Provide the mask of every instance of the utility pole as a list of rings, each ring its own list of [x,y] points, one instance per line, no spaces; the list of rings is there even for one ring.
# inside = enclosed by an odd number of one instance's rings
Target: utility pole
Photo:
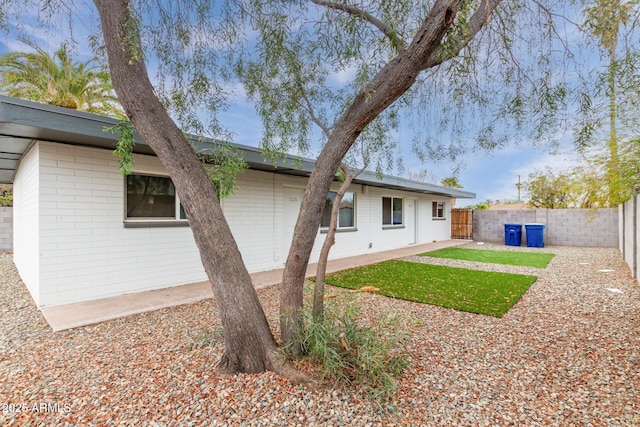
[[[520,198],[521,192],[520,194],[521,188],[521,184],[522,186],[520,179],[520,175],[518,175],[518,182],[515,184],[517,188],[518,192],[518,197],[517,199],[519,204],[521,202]]]

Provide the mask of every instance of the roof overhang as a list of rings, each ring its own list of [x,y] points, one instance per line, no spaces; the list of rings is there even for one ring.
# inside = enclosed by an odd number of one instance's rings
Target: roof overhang
[[[0,183],[12,183],[21,158],[35,141],[48,141],[81,146],[114,150],[118,137],[105,129],[115,125],[117,121],[111,118],[4,96],[0,96]],[[270,159],[264,155],[261,149],[249,146],[233,144],[240,151],[250,169],[307,177],[311,174],[314,166],[314,160],[289,155],[276,159]],[[378,175],[372,172],[365,171],[354,180],[356,184],[457,198],[476,198],[474,193],[386,175]],[[219,143],[214,140],[191,137],[191,143],[195,151],[205,153]],[[136,142],[134,153],[154,155],[153,149],[136,133],[134,137]]]

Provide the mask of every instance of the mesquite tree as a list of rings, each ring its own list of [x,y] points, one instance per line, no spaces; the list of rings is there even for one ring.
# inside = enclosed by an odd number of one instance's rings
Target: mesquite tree
[[[283,363],[274,353],[276,345],[222,211],[211,181],[170,116],[180,122],[183,131],[204,131],[197,108],[204,106],[215,113],[230,88],[220,85],[220,79],[232,78],[232,70],[219,65],[233,63],[264,119],[266,148],[282,151],[294,145],[303,151],[311,146],[313,114],[329,129],[307,186],[283,276],[281,332],[285,345],[295,343],[300,329],[298,312],[302,305],[302,285],[326,196],[337,171],[355,142],[371,131],[372,139],[381,142],[392,136],[400,114],[416,112],[418,127],[425,129],[423,139],[412,142],[419,157],[459,157],[465,155],[463,129],[467,125],[476,131],[475,148],[490,150],[531,128],[533,138],[544,139],[563,121],[568,90],[555,61],[566,45],[558,44],[556,7],[566,2],[502,0],[406,0],[330,1],[228,0],[216,5],[209,1],[117,0],[96,0],[114,85],[129,119],[161,159],[174,182],[187,214],[220,310],[225,336],[225,351],[220,364],[225,371],[283,370]],[[6,23],[10,13],[18,12],[28,0],[21,0],[14,11],[0,7],[0,24]],[[153,51],[155,78],[152,87],[145,65]],[[211,132],[220,137],[220,128],[212,112]],[[41,2],[54,8],[64,0]],[[446,144],[440,134],[450,135],[452,142]],[[435,117],[430,107],[436,105],[441,113]],[[437,119],[424,127],[420,120]],[[257,31],[241,26],[247,22]],[[95,37],[97,48],[103,37]]]
[[[516,124],[502,129],[531,129],[532,137],[543,138],[561,122],[567,89],[561,78],[549,78],[555,66],[551,50],[562,50],[553,45],[556,13],[542,2],[533,3],[501,0],[367,1],[340,2],[325,0],[280,3],[247,0],[242,2],[246,18],[260,35],[257,45],[259,58],[242,60],[238,66],[249,95],[255,99],[266,130],[264,143],[284,149],[293,145],[302,150],[309,146],[310,125],[322,120],[323,145],[305,191],[285,267],[281,297],[281,334],[287,347],[295,355],[300,349],[295,346],[302,327],[298,314],[303,302],[302,288],[304,276],[321,218],[324,201],[338,169],[354,144],[373,123],[394,119],[411,109],[422,113],[438,100],[444,112],[439,125],[426,126],[433,133],[453,126],[455,131],[461,128],[466,114],[478,115],[476,145],[478,149],[490,150],[507,141],[510,135],[499,135],[501,121],[511,120]],[[464,150],[453,143],[446,145],[427,137],[423,146],[415,141],[417,155],[424,157],[455,157],[464,154]],[[517,51],[532,60],[525,63],[517,61]],[[376,136],[382,141],[392,134],[393,129]],[[533,53],[526,45],[539,44]],[[351,80],[343,84],[346,75]]]
[[[220,312],[225,335],[225,352],[218,366],[222,372],[260,372],[266,370],[273,370],[287,373],[285,365],[277,353],[277,346],[240,253],[223,214],[215,189],[203,166],[181,131],[171,119],[155,94],[149,79],[140,48],[141,41],[136,17],[131,13],[132,4],[127,0],[95,0],[99,13],[113,84],[127,116],[136,129],[154,151],[168,171],[189,219],[191,228],[201,255],[202,262],[213,288]]]

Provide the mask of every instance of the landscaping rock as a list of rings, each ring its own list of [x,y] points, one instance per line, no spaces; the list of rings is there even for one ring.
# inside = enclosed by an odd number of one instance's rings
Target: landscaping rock
[[[556,253],[546,270],[411,256],[412,261],[535,275],[539,278],[502,319],[387,298],[368,293],[361,296],[362,316],[369,317],[389,307],[410,311],[419,321],[406,325],[412,334],[404,349],[411,359],[411,369],[400,379],[397,400],[383,407],[368,401],[357,387],[348,390],[295,386],[274,374],[220,376],[214,369],[222,353],[217,308],[214,299],[142,314],[53,334],[19,278],[9,255],[0,256],[0,425],[45,425],[272,426],[276,425],[329,426],[440,426],[465,425],[640,426],[640,288],[616,249],[546,247],[542,249],[512,248]],[[276,286],[257,291],[272,325],[277,325],[280,288]],[[504,245],[468,245],[475,248],[506,250]]]

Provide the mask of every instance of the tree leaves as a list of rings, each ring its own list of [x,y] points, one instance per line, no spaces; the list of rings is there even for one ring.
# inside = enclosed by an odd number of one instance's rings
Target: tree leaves
[[[121,117],[116,125],[109,127],[105,127],[103,131],[118,135],[117,146],[113,153],[114,155],[119,157],[118,167],[118,171],[124,175],[128,175],[132,174],[135,168],[135,162],[133,158],[133,150],[136,144],[134,136],[135,130],[130,121],[127,118]]]

